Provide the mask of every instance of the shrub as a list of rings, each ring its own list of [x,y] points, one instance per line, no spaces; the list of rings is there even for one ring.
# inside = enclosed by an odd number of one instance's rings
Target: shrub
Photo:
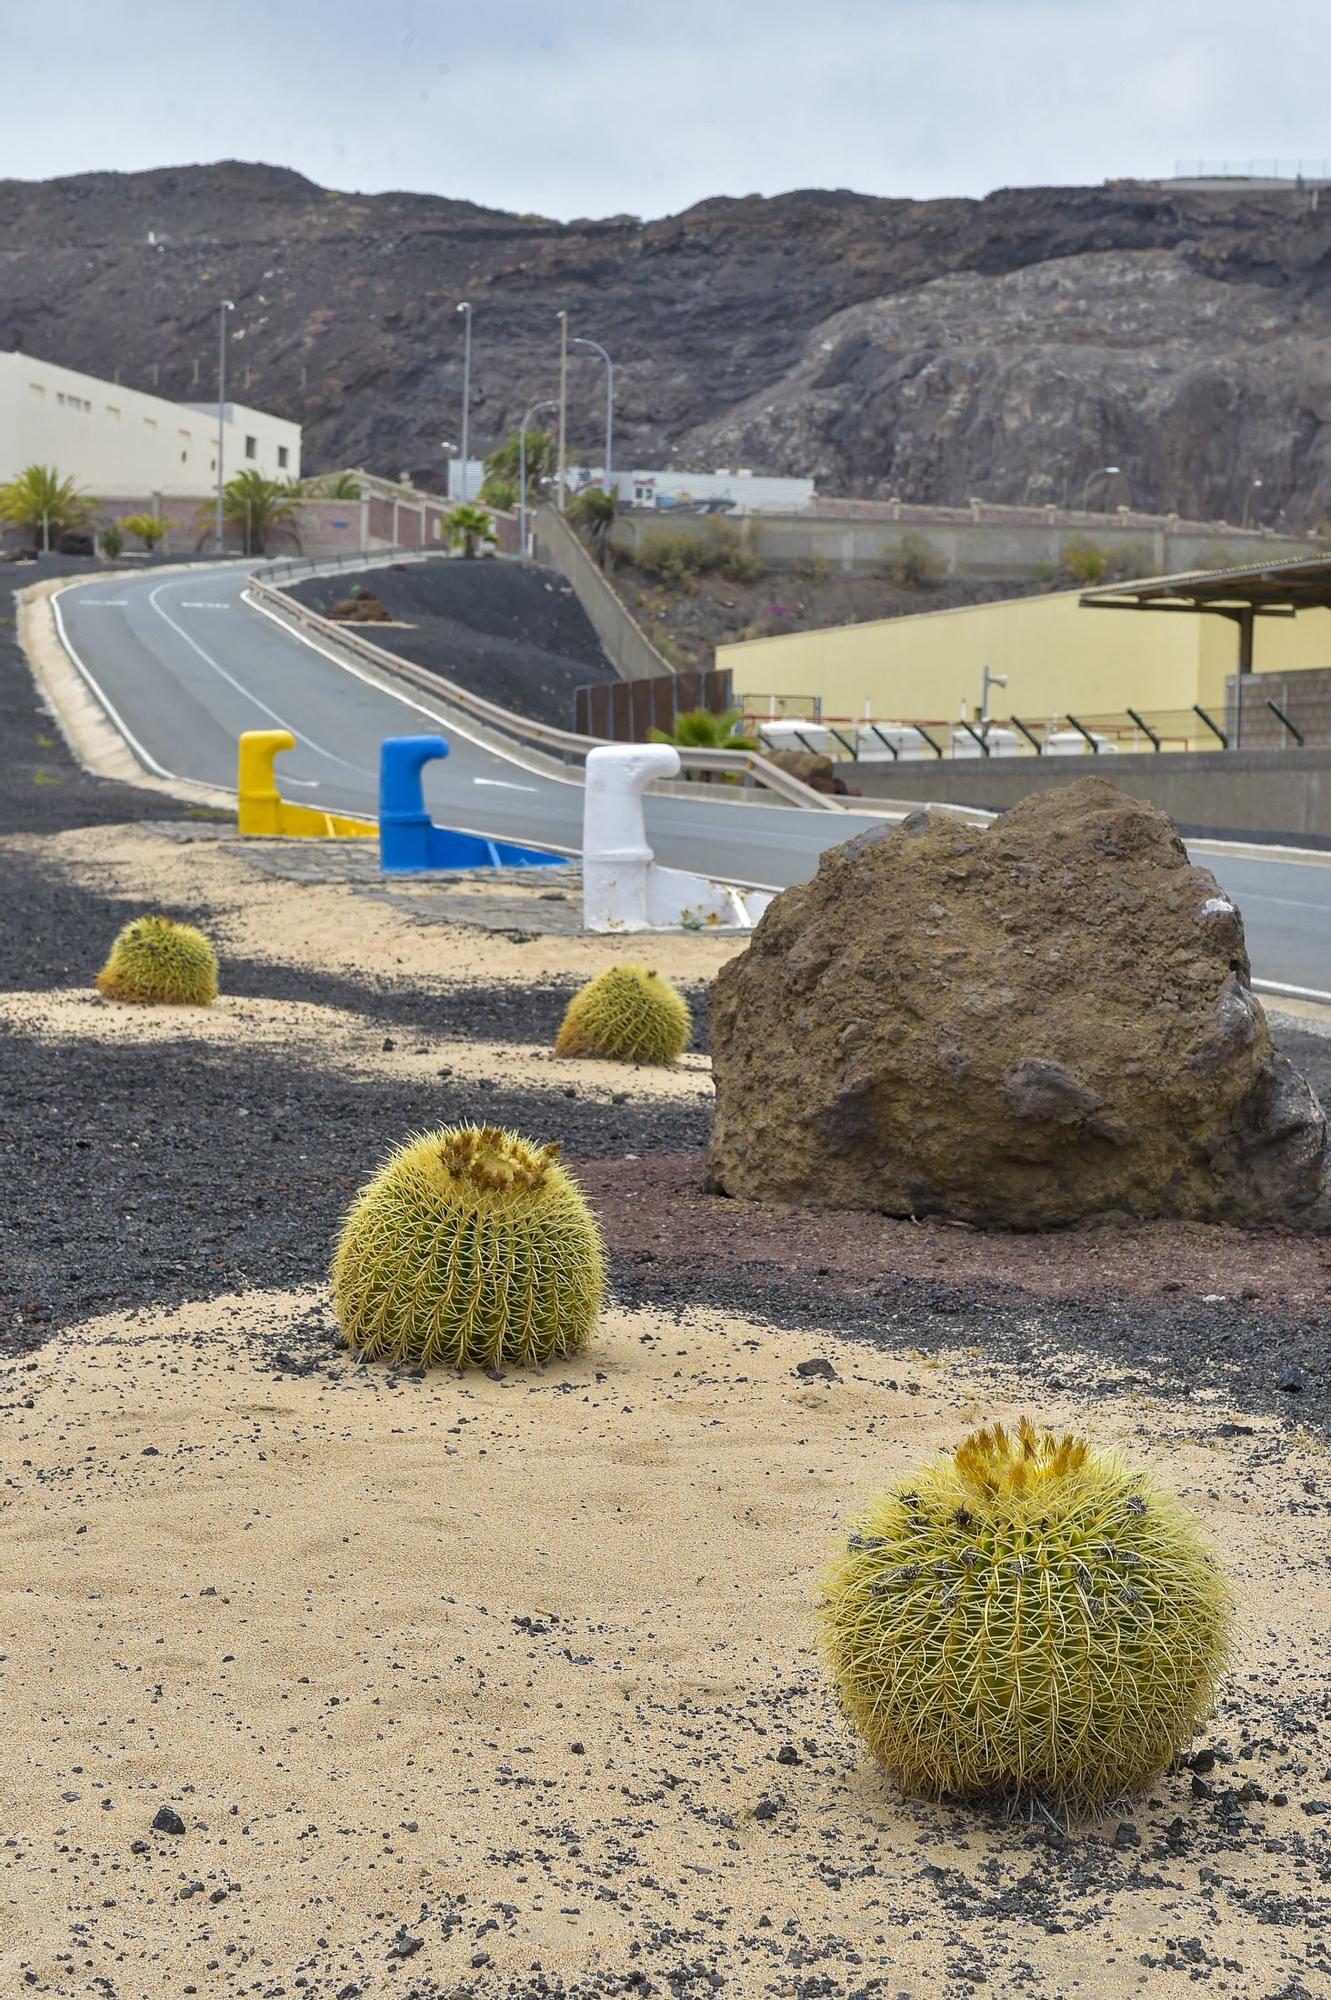
[[[609,1060],[668,1065],[676,1061],[686,1047],[693,1027],[687,1002],[670,981],[642,964],[631,963],[610,967],[588,983],[570,1001],[554,1044],[557,1055],[591,1056]]]
[[[833,566],[827,557],[817,552],[813,552],[797,558],[791,565],[793,573],[802,580],[812,584],[817,584],[826,581],[832,572]]]
[[[495,1127],[462,1126],[438,1129],[403,1143],[358,1195],[345,1219],[332,1264],[333,1297],[343,1342],[361,1356],[419,1365],[483,1366],[537,1363],[582,1349],[598,1317],[605,1283],[599,1226],[574,1180],[557,1164],[558,1143],[537,1147],[515,1133]]]
[[[112,521],[105,524],[100,531],[100,544],[103,555],[112,560],[116,559],[122,552],[124,543],[124,535],[118,522]]]
[[[708,543],[686,530],[657,530],[642,538],[632,556],[635,566],[645,574],[675,584],[682,583],[687,577],[701,573],[713,566],[715,551]]]
[[[909,531],[894,544],[889,544],[884,553],[885,567],[890,580],[901,588],[923,588],[938,582],[945,572],[945,562],[928,538],[914,531]]]
[[[135,536],[151,554],[175,523],[171,519],[147,513],[138,513],[121,518],[119,525],[121,529]]]
[[[1079,1809],[1143,1787],[1187,1740],[1209,1709],[1228,1648],[1232,1609],[1227,1584],[1181,1504],[1111,1456],[1096,1454],[1080,1439],[1039,1434],[1025,1419],[1014,1437],[996,1425],[875,1501],[829,1572],[824,1612],[825,1647],[846,1711],[873,1753],[912,1791],[937,1796],[1042,1795]]]
[[[1107,574],[1111,565],[1111,555],[1105,548],[1083,540],[1072,540],[1064,546],[1062,554],[1063,565],[1077,581],[1087,584],[1098,582]]]
[[[96,985],[104,996],[121,1001],[205,1006],[215,999],[218,989],[218,967],[215,952],[207,937],[195,927],[157,915],[143,915],[128,922],[118,933],[105,966],[96,977]]]

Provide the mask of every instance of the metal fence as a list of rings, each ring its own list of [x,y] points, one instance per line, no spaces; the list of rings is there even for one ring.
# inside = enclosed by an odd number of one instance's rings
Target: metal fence
[[[1290,691],[1286,680],[1268,694],[1257,679],[1238,686],[1232,678],[1224,704],[1155,710],[1130,707],[1110,712],[1081,711],[1049,717],[1011,715],[995,719],[846,717],[825,714],[816,697],[788,697],[780,708],[773,697],[738,696],[743,730],[773,748],[794,748],[860,763],[1057,755],[1096,755],[1331,747],[1331,684],[1306,694]]]

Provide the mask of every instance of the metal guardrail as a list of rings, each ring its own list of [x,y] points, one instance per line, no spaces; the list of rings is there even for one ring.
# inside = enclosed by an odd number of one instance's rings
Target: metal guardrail
[[[402,553],[424,560],[444,553],[414,549],[403,552],[377,551],[369,563],[365,556],[282,560],[250,572],[249,591],[280,621],[299,625],[383,671],[408,680],[473,721],[527,749],[570,763],[583,761],[588,751],[609,741],[530,721],[365,639],[362,634],[312,611],[281,588],[282,580],[401,560]],[[680,759],[686,769],[735,775],[766,787],[796,806],[821,811],[843,812],[848,808],[841,799],[820,793],[761,757],[746,751],[680,747]]]

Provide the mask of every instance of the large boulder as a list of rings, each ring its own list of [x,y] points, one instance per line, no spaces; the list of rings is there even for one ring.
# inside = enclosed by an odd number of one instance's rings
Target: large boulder
[[[933,1212],[991,1226],[1044,1227],[1110,1211],[1259,1223],[1286,1221],[1324,1227],[1325,1118],[1309,1086],[1273,1048],[1263,1010],[1251,992],[1241,916],[1208,871],[1191,865],[1168,818],[1093,778],[1029,798],[985,829],[927,812],[864,833],[823,856],[815,881],[784,891],[765,913],[746,952],[723,968],[711,992],[711,1049],[718,1098],[708,1184],[733,1196],[922,1215]]]

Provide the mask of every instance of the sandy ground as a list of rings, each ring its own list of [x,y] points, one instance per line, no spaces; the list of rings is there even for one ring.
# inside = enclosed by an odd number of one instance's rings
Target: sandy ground
[[[1314,1732],[1331,1621],[1324,1517],[1310,1536],[1301,1495],[1327,1492],[1326,1446],[1210,1400],[1169,1408],[1121,1397],[1113,1432],[1190,1497],[1234,1570],[1243,1612],[1239,1657],[1206,1740],[1220,1758],[1209,1778],[1173,1771],[1145,1799],[1064,1835],[903,1799],[858,1754],[817,1666],[810,1609],[829,1540],[875,1486],[985,1419],[1026,1408],[1023,1383],[960,1351],[933,1362],[692,1313],[677,1321],[612,1311],[587,1357],[542,1375],[392,1377],[337,1354],[320,1295],[262,1294],[88,1323],[0,1374],[9,1455],[4,1500],[10,1557],[0,1595],[0,1680],[10,1754],[0,1786],[0,1991],[139,1999],[177,1993],[454,1994],[573,1992],[1183,1994],[1201,1976],[1217,1991],[1252,1996],[1324,1991],[1331,1798]],[[808,1382],[794,1372],[811,1355],[831,1361],[837,1379]],[[179,1812],[183,1834],[151,1829],[162,1805]],[[1077,1414],[1061,1400],[1040,1413],[1059,1425]]]
[[[468,1038],[464,1013],[443,1010],[431,1040],[415,1034],[385,1035],[382,1024],[347,1011],[309,1003],[223,994],[209,1007],[161,1008],[106,1001],[95,991],[60,989],[46,992],[0,992],[0,1028],[52,1041],[90,1039],[112,1045],[187,1046],[192,1052],[241,1046],[252,1052],[344,1070],[349,1077],[392,1077],[432,1084],[441,1074],[441,1055],[447,1058],[447,1072],[461,1080],[502,1075],[509,1082],[533,1082],[548,1088],[572,1087],[611,1101],[619,1094],[710,1104],[714,1095],[708,1058],[688,1052],[670,1068],[560,1057],[536,1045]]]
[[[365,976],[395,973],[415,981],[482,977],[494,981],[566,975],[585,979],[626,955],[624,938],[575,935],[513,939],[457,926],[423,925],[387,901],[349,893],[343,885],[293,885],[258,874],[241,858],[212,842],[181,843],[142,827],[127,825],[74,830],[45,836],[11,836],[3,845],[39,858],[43,868],[70,872],[84,885],[106,896],[131,896],[146,908],[158,903],[186,909],[195,902],[210,908],[209,928],[220,951],[290,965],[318,964]],[[743,942],[702,932],[632,941],[631,951],[679,980],[709,980]]]

